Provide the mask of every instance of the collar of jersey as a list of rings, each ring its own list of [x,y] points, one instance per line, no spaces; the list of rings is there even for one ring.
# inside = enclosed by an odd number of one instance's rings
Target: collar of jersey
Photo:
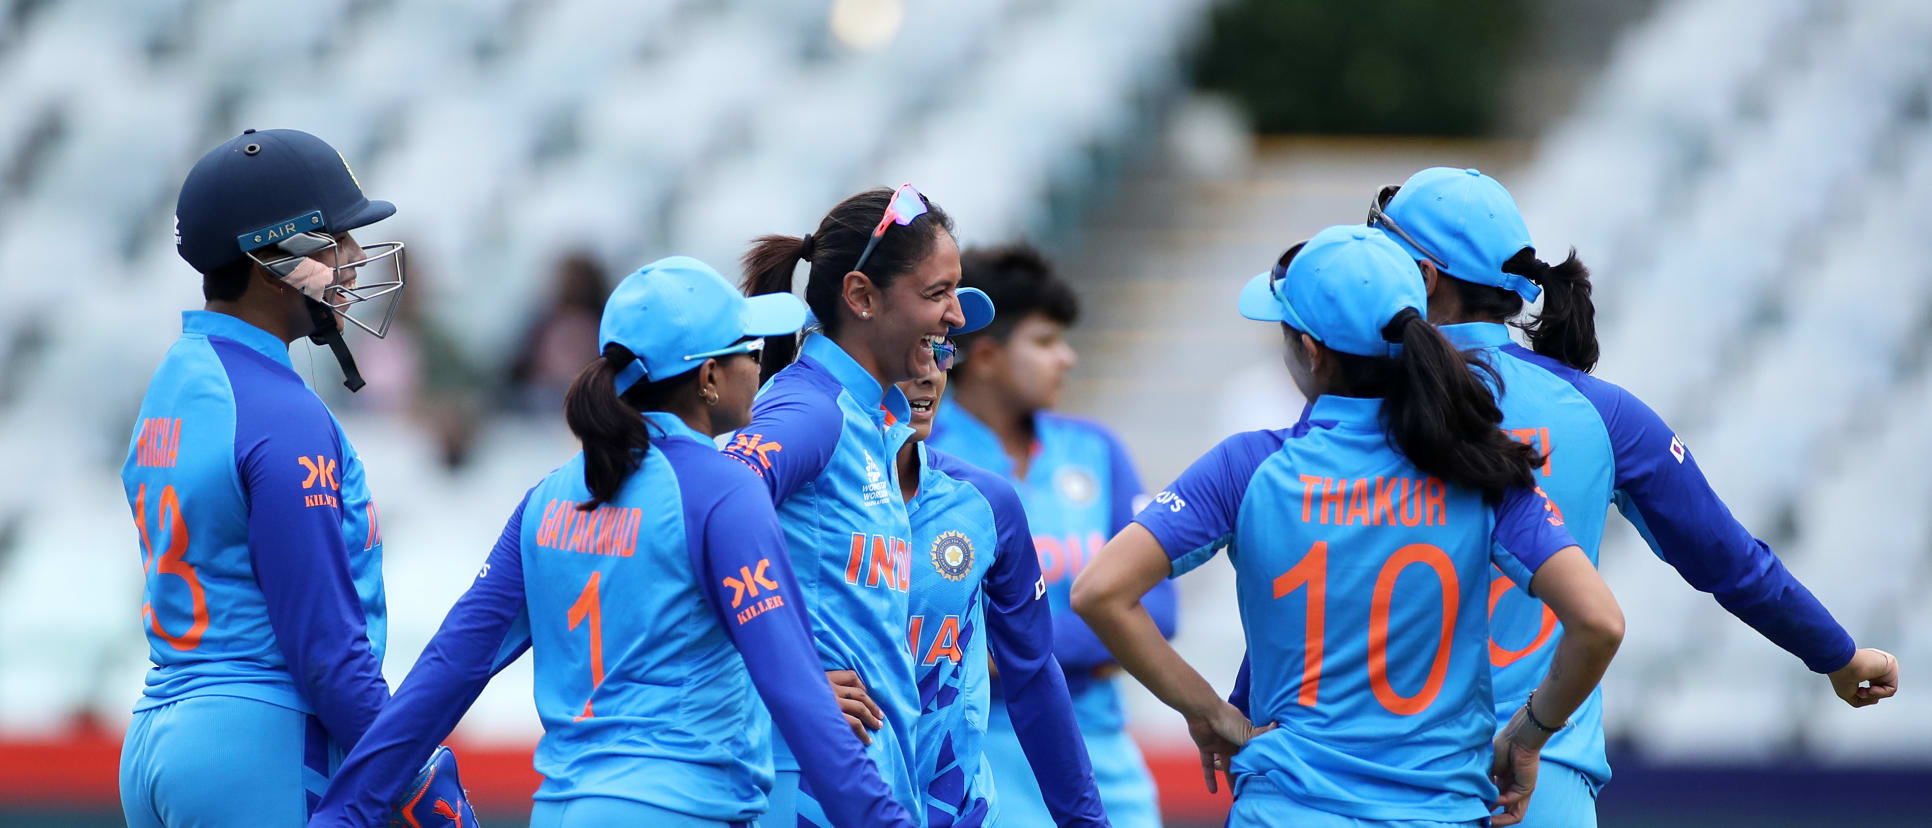
[[[1342,428],[1381,430],[1380,413],[1383,401],[1379,398],[1348,397],[1333,395],[1321,395],[1310,405],[1305,416],[1306,420],[1313,423],[1333,422]]]
[[[689,426],[678,415],[663,411],[648,411],[643,413],[644,420],[668,437],[683,437],[709,444],[713,442],[712,438],[707,437]]]
[[[988,463],[973,463],[1010,480],[1014,480],[1014,464],[997,435],[988,426],[955,400],[950,389],[941,397],[938,420],[948,432],[959,432],[978,445],[981,459],[988,459]],[[1034,436],[1033,454],[1037,456],[1041,450],[1042,414],[1038,410],[1033,414]],[[962,456],[960,452],[953,452],[954,456]]]
[[[1508,326],[1502,323],[1484,322],[1474,322],[1439,326],[1440,332],[1456,347],[1463,350],[1501,347],[1512,343]]]
[[[234,316],[219,312],[203,310],[183,310],[183,333],[225,338],[239,343],[266,356],[285,367],[293,369],[287,343],[270,333]]]
[[[802,357],[811,359],[827,372],[863,406],[882,407],[892,423],[902,423],[910,420],[910,409],[906,396],[895,386],[885,389],[838,344],[822,334],[815,333],[807,336],[801,348]]]

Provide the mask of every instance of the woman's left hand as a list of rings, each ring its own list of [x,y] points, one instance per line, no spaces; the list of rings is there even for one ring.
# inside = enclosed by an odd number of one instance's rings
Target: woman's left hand
[[[1199,750],[1207,788],[1210,793],[1218,792],[1215,774],[1217,770],[1226,775],[1231,791],[1233,786],[1231,764],[1233,755],[1241,750],[1252,739],[1275,728],[1275,724],[1257,727],[1239,710],[1227,702],[1216,699],[1217,705],[1211,707],[1202,715],[1188,717],[1189,731]]]

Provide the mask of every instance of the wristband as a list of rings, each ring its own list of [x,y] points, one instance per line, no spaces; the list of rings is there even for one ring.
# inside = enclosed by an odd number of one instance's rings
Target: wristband
[[[1567,721],[1555,726],[1547,725],[1538,720],[1533,711],[1532,705],[1534,697],[1534,690],[1526,700],[1524,707],[1525,716],[1532,726],[1547,734],[1554,734],[1569,725]]]

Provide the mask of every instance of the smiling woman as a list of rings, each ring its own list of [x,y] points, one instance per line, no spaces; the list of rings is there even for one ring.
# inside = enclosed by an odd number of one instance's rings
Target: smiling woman
[[[909,434],[912,414],[906,395],[892,384],[937,372],[935,344],[990,322],[993,308],[983,293],[958,290],[961,263],[948,216],[909,184],[895,190],[877,189],[854,195],[834,207],[814,232],[801,237],[770,235],[759,238],[744,258],[748,294],[788,293],[799,261],[811,264],[804,297],[820,326],[801,343],[788,335],[767,340],[763,368],[769,382],[754,405],[752,420],[726,450],[762,478],[781,518],[793,567],[811,586],[810,617],[823,667],[845,701],[848,718],[903,806],[920,813],[911,728],[919,716],[919,693],[904,642],[911,532],[903,499],[889,496],[899,482],[893,459]],[[774,824],[810,824],[822,807],[799,784],[799,763],[782,739],[773,745],[777,775],[769,818]]]

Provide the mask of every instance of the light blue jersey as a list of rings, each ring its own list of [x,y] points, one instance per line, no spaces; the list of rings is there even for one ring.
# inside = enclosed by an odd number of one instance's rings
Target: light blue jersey
[[[1097,423],[1042,411],[1034,416],[1035,449],[1022,480],[997,435],[949,396],[943,400],[928,444],[1011,482],[1023,501],[1053,615],[1055,655],[1064,668],[1101,794],[1114,825],[1144,827],[1159,825],[1156,789],[1138,748],[1128,734],[1117,678],[1095,678],[1096,668],[1113,666],[1113,658],[1089,627],[1069,607],[1072,581],[1108,540],[1129,522],[1144,491],[1135,468],[1117,437]],[[1000,789],[1003,812],[1020,824],[1049,820],[1042,794],[1002,701],[1004,686],[994,681],[994,707],[986,747]],[[1142,600],[1166,636],[1174,635],[1177,611],[1173,584],[1164,582]]]
[[[143,400],[121,475],[135,522],[145,586],[140,616],[153,662],[136,715],[187,699],[215,696],[250,700],[317,717],[323,737],[287,758],[315,772],[311,806],[336,757],[354,745],[389,695],[380,671],[386,628],[378,515],[358,457],[327,408],[291,369],[286,342],[235,317],[205,310],[184,312],[182,334],[158,367]],[[141,765],[164,763],[180,741],[155,735],[165,728],[148,728],[149,736],[123,758],[134,779],[146,778]],[[177,820],[215,817],[176,813]]]
[[[1170,556],[1177,577],[1226,548],[1237,575],[1237,598],[1252,662],[1251,714],[1257,722],[1280,724],[1234,756],[1238,802],[1246,791],[1285,798],[1301,806],[1357,819],[1474,822],[1486,819],[1497,794],[1488,776],[1495,721],[1490,685],[1487,612],[1492,561],[1524,582],[1550,556],[1573,543],[1547,499],[1529,490],[1513,490],[1498,504],[1421,472],[1391,446],[1381,422],[1379,399],[1321,396],[1293,429],[1236,434],[1202,457],[1136,517]]]
[[[829,812],[843,824],[909,825],[842,718],[810,648],[803,603],[770,502],[755,478],[673,414],[648,412],[651,448],[609,502],[586,511],[579,506],[590,499],[582,454],[546,476],[519,505],[475,582],[455,606],[392,702],[345,764],[314,824],[376,825],[410,773],[454,725],[494,672],[528,648],[535,658],[535,702],[544,727],[532,764],[543,776],[533,820],[596,825],[600,814],[630,814],[651,824],[726,826],[754,821],[767,812],[767,792],[773,787],[772,724],[798,738],[820,781],[833,788]]]
[[[909,506],[914,554],[908,642],[914,655],[922,711],[915,734],[918,773],[926,803],[928,825],[938,828],[1021,823],[1002,819],[992,771],[982,752],[990,705],[988,647],[1008,692],[1006,703],[1027,726],[1023,732],[1026,758],[1044,783],[1046,803],[1060,825],[1107,825],[1060,667],[1053,657],[1053,624],[1025,513],[1013,488],[997,476],[919,444],[919,487]]]
[[[883,387],[830,338],[815,334],[804,339],[799,360],[774,376],[756,398],[752,420],[724,450],[757,473],[774,502],[811,620],[816,650],[824,670],[855,670],[885,715],[884,729],[874,733],[867,752],[878,765],[901,805],[915,814],[924,813],[916,781],[913,730],[921,707],[906,635],[911,556],[910,528],[893,458],[911,432],[906,397],[895,387]],[[773,752],[779,772],[798,769],[795,751],[780,740]],[[812,791],[801,791],[800,822],[819,822]]]
[[[1563,512],[1567,527],[1595,563],[1609,506],[1614,502],[1662,559],[1674,566],[1693,587],[1715,594],[1726,608],[1821,673],[1847,664],[1854,648],[1851,639],[1770,551],[1734,519],[1708,485],[1686,447],[1654,412],[1626,391],[1514,344],[1505,325],[1494,323],[1446,325],[1440,330],[1459,348],[1477,351],[1496,370],[1503,385],[1498,400],[1504,416],[1503,430],[1549,455],[1539,473],[1539,485]],[[1491,655],[1497,715],[1505,721],[1546,675],[1562,632],[1552,610],[1527,595],[1506,592],[1507,579],[1497,572],[1489,600],[1493,613]],[[1600,688],[1572,716],[1573,725],[1551,737],[1542,758],[1578,771],[1598,789],[1611,777],[1605,751]]]

